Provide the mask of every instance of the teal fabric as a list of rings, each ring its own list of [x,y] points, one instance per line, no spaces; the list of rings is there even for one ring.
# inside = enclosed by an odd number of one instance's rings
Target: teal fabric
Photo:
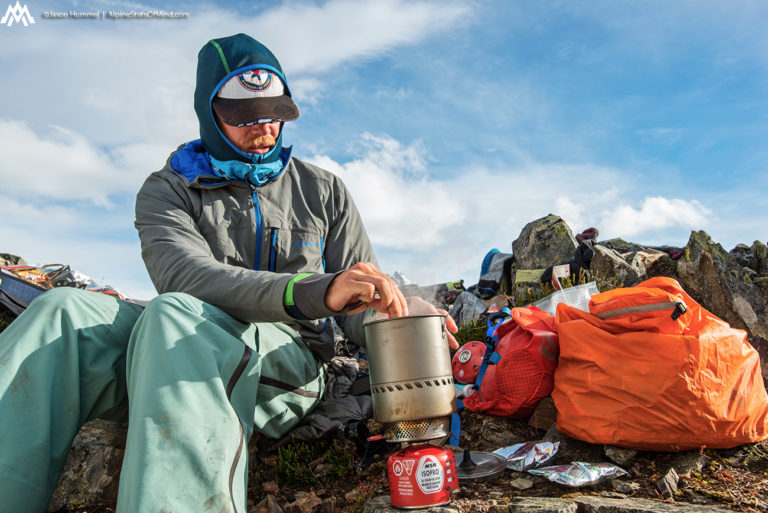
[[[218,172],[223,176],[230,179],[248,180],[252,184],[256,186],[263,185],[280,173],[285,164],[282,160],[278,160],[263,164],[252,164],[234,160],[226,161],[222,161],[210,156],[210,161],[214,170]]]
[[[323,371],[293,329],[281,324],[239,322],[220,310],[183,293],[162,294],[144,308],[106,295],[63,287],[45,293],[0,335],[0,504],[10,512],[44,512],[75,434],[82,423],[92,418],[130,418],[117,512],[124,513],[142,511],[245,511],[247,468],[247,440],[255,429],[275,438],[285,433],[315,406],[317,398],[323,391]],[[303,391],[303,395],[260,383],[263,378],[274,378]],[[129,412],[125,402],[130,397]]]
[[[286,95],[291,93],[279,62],[272,52],[261,43],[245,34],[238,34],[232,36],[211,40],[199,51],[194,105],[200,128],[200,135],[208,153],[220,160],[236,160],[253,163],[264,163],[278,161],[282,144],[282,129],[273,149],[265,155],[249,154],[241,151],[234,146],[224,137],[216,123],[211,105],[211,101],[218,90],[227,80],[236,74],[251,69],[260,68],[269,69],[279,75],[286,88]]]

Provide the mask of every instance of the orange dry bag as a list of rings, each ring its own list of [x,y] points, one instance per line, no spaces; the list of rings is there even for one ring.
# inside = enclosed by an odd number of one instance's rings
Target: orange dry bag
[[[562,304],[558,306],[556,318],[560,344],[560,354],[552,396],[557,409],[557,428],[569,436],[590,442],[646,450],[680,450],[704,447],[728,448],[768,438],[768,403],[757,353],[746,340],[746,333],[730,326],[700,306],[672,278],[656,277],[633,287],[617,289],[592,296],[589,314]]]

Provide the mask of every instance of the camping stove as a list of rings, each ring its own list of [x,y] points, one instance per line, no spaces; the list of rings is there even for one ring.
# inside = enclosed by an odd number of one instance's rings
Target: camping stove
[[[441,442],[449,437],[451,415],[457,411],[445,320],[443,315],[433,314],[384,319],[365,324],[374,419],[383,425],[383,438],[390,442],[399,442],[406,445],[388,458],[388,471],[392,506],[407,509],[442,505],[450,502],[450,492],[459,488],[453,452],[438,445],[423,442],[434,440]]]

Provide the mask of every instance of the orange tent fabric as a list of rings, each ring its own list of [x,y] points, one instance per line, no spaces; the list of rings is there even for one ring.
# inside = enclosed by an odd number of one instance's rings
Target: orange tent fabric
[[[703,447],[728,448],[768,438],[768,399],[761,374],[758,354],[747,341],[744,330],[734,329],[696,303],[673,278],[656,277],[632,287],[613,290],[592,296],[589,314],[563,304],[558,306],[556,320],[560,344],[560,354],[552,396],[557,409],[557,428],[569,436],[590,442],[644,450],[683,450]],[[685,305],[684,314],[677,303]],[[675,308],[680,315],[673,319]]]

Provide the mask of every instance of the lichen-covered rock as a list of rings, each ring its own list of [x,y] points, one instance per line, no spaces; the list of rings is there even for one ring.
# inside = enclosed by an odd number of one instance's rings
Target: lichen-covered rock
[[[366,502],[362,513],[402,513],[403,510],[397,508],[391,505],[390,496],[379,496],[373,498]],[[459,509],[455,507],[451,507],[450,505],[438,506],[423,508],[418,509],[419,513],[460,513]]]
[[[677,260],[672,259],[668,254],[664,253],[663,255],[649,263],[646,267],[646,278],[650,278],[658,276],[664,276],[678,279],[677,268]]]
[[[737,264],[743,267],[751,269],[757,272],[758,268],[757,262],[750,246],[740,243],[735,246],[729,253],[735,260]]]
[[[648,270],[654,266],[657,261],[665,259],[665,258],[671,260],[668,254],[664,252],[650,248],[646,248],[635,253],[632,257],[629,262],[632,267],[638,270],[645,280],[648,275]]]
[[[600,497],[592,495],[588,496],[576,496],[572,500],[580,506],[579,511],[587,513],[726,513],[730,510],[714,506],[682,504],[672,504],[658,500],[635,498],[627,498],[621,499]]]
[[[751,249],[755,259],[757,267],[754,269],[760,274],[764,274],[768,273],[768,246],[760,241],[755,240],[751,248]]]
[[[590,271],[592,275],[604,279],[615,277],[619,284],[623,284],[623,286],[634,286],[647,276],[645,267],[639,264],[635,265],[629,264],[617,251],[601,245],[594,245],[595,255],[590,264]]]
[[[768,337],[768,301],[760,288],[755,285],[737,262],[733,255],[729,254],[704,231],[692,232],[683,257],[678,260],[677,270],[680,283],[687,292],[706,309],[727,322],[733,327],[747,330],[750,334]]]
[[[560,264],[570,261],[573,257],[577,244],[571,230],[562,218],[552,213],[545,217],[527,224],[523,229],[519,237],[512,244],[515,262],[518,269],[538,269]]]
[[[763,274],[768,273],[768,247],[760,241],[756,239],[751,246],[744,244],[737,244],[729,253],[735,260],[737,264],[748,270],[754,271],[755,274]]]
[[[87,509],[116,504],[120,472],[125,449],[125,440],[127,432],[127,425],[103,420],[96,420],[84,424],[74,440],[66,461],[65,467],[48,507],[48,512],[54,512],[63,509]]]
[[[578,513],[578,505],[574,502],[566,499],[545,497],[514,497],[509,505],[509,513]]]

